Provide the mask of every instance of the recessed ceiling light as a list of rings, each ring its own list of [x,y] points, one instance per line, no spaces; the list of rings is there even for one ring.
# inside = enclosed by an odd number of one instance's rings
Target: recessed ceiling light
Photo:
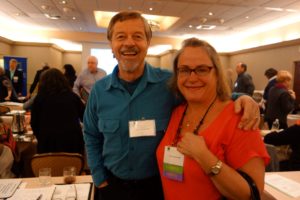
[[[244,18],[248,19],[251,17],[247,16]]]
[[[154,9],[151,7],[148,9],[151,11]]]
[[[52,15],[45,13],[44,15],[48,18],[50,19],[57,20],[61,18],[61,16],[57,15]]]
[[[62,0],[61,2],[60,0],[60,4],[67,4],[67,1],[66,0]]]
[[[193,28],[193,25],[189,25],[189,28]]]
[[[22,14],[18,13],[15,13],[16,16],[20,16]]]
[[[75,15],[74,17],[72,17],[73,20],[77,20],[76,19]]]
[[[209,12],[208,15],[212,16],[214,14],[211,12]]]
[[[283,11],[283,9],[281,8],[269,7],[265,7],[266,10],[277,11]]]

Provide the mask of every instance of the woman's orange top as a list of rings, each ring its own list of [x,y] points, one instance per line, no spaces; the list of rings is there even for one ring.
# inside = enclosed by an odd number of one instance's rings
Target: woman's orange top
[[[270,159],[259,131],[244,131],[237,128],[242,115],[234,114],[234,106],[232,101],[223,110],[211,124],[204,130],[198,133],[204,137],[207,145],[211,152],[215,154],[218,158],[228,165],[235,169],[239,168],[246,164],[252,157],[261,157],[264,161],[266,166]],[[169,179],[163,175],[163,165],[164,147],[171,144],[175,136],[186,105],[180,105],[173,111],[169,125],[165,135],[160,144],[156,152],[157,156],[158,164],[163,186],[165,200],[209,200],[220,199],[221,195],[216,188],[208,175],[204,172],[199,164],[194,160],[186,156],[184,162],[183,182],[174,181]]]

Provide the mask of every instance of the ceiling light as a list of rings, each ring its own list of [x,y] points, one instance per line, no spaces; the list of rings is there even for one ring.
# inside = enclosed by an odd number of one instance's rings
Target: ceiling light
[[[57,15],[52,15],[45,13],[44,15],[48,18],[50,19],[57,20],[61,18],[61,16]]]
[[[201,29],[206,30],[211,30],[215,28],[217,26],[215,25],[200,25],[195,28],[199,30]]]
[[[214,14],[211,12],[209,12],[208,15],[211,16]]]
[[[298,10],[290,9],[285,9],[285,11],[290,12],[298,12]]]
[[[219,23],[222,24],[224,24],[225,20],[221,18],[220,20],[219,18]]]
[[[151,11],[154,9],[151,7],[148,9]]]
[[[189,28],[193,28],[193,25],[189,25]]]
[[[67,4],[67,1],[65,0],[63,0],[58,3],[62,4]]]
[[[244,18],[248,19],[251,17],[247,16]]]
[[[283,9],[281,8],[267,7],[265,7],[266,10],[277,11],[283,11]]]
[[[159,30],[162,31],[166,30],[174,24],[179,18],[179,17],[168,16],[154,15],[149,15],[143,14],[142,16],[146,18],[148,22],[150,22],[152,27],[154,24],[156,27],[159,26]],[[94,14],[96,22],[99,27],[102,27],[107,28],[108,26],[109,22],[114,15],[118,13],[114,12],[98,11],[94,11]]]
[[[72,17],[73,20],[77,20],[76,19],[75,15],[74,17]]]

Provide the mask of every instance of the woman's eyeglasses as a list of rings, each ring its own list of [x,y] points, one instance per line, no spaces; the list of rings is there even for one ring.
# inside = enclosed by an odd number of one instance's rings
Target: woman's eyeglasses
[[[197,76],[205,76],[209,74],[212,68],[214,68],[213,66],[203,65],[199,66],[194,69],[191,69],[187,67],[185,67],[177,68],[177,72],[179,76],[186,77],[190,76],[193,71]]]

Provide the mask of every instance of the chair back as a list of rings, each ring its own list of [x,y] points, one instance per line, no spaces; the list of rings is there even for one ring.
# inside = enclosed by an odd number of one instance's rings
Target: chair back
[[[76,175],[80,175],[82,171],[84,163],[84,160],[82,155],[77,153],[70,153],[61,152],[57,153],[48,153],[36,154],[32,157],[31,162],[31,167],[34,175],[37,177],[39,176],[39,169],[42,168],[51,168],[51,175],[54,176],[62,176],[63,174],[63,168],[65,167],[72,166],[76,167]]]

